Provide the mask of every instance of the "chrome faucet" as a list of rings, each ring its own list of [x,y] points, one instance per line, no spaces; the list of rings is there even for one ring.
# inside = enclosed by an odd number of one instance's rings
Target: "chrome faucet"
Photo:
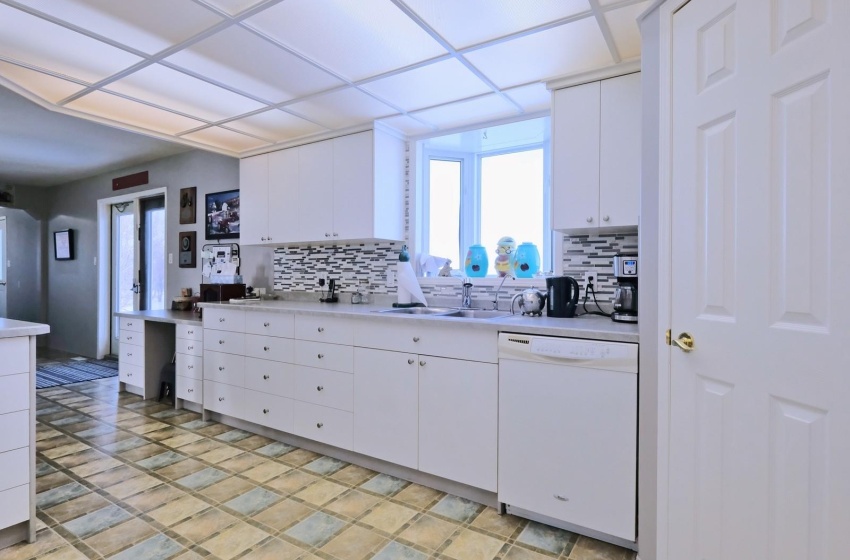
[[[464,278],[462,287],[463,287],[462,295],[461,308],[467,309],[472,307],[471,296],[471,289],[473,286],[469,278]]]
[[[498,310],[498,295],[505,281],[510,277],[513,276],[509,274],[505,274],[502,279],[496,290],[494,295],[493,306],[493,310],[496,311]]]

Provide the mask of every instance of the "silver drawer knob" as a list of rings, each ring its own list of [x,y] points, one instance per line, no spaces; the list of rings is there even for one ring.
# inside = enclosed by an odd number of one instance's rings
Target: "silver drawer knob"
[[[570,500],[566,497],[562,495],[555,494],[554,497],[556,499],[560,501],[563,501],[566,502]]]
[[[414,343],[415,342],[419,342],[420,338],[415,336],[413,338]]]
[[[186,392],[191,393],[194,391],[192,388],[191,388]]]
[[[189,350],[193,350],[193,346],[189,346],[188,349]]]
[[[323,427],[323,423],[320,422],[316,424],[317,428],[321,429]]]
[[[220,402],[224,401],[224,397],[219,397],[218,401],[219,399],[219,403]]]
[[[194,366],[192,365],[188,365],[188,369],[190,370],[193,369]]]
[[[264,351],[268,352],[270,349],[270,347],[266,346],[263,347]]]
[[[128,336],[127,339],[128,340],[132,340],[132,336]]]
[[[586,219],[587,223],[592,223],[593,219],[592,217],[587,217]]]
[[[425,366],[426,364],[427,363],[423,360],[422,359],[419,363],[420,366]]]
[[[603,221],[608,222],[610,219],[611,218],[607,215],[606,215],[602,217]]]
[[[189,335],[193,334],[195,332],[192,330],[188,331],[187,331]]]
[[[263,379],[266,380],[267,380],[271,377],[270,376],[266,374],[267,375],[263,375]]]
[[[224,371],[225,368],[223,366],[219,366],[218,370],[220,371]]]
[[[323,391],[324,387],[322,386],[317,386],[316,390],[320,392]]]
[[[264,327],[269,327],[270,325],[270,323],[268,322],[264,322]]]
[[[408,359],[407,361],[410,365],[414,364],[415,360],[413,359]]]
[[[318,329],[317,329],[319,333],[324,332],[324,328],[322,327],[318,327]]]
[[[339,234],[335,232],[332,234],[334,237],[337,237]]]
[[[225,342],[224,340],[220,340],[218,341],[220,345],[224,344]]]
[[[126,354],[127,356],[128,357],[132,356],[132,353],[128,353]]]
[[[263,412],[264,414],[268,414],[269,410],[270,409],[263,409]]]
[[[324,355],[320,353],[321,354],[316,355],[318,356],[318,359],[322,359],[324,356]]]
[[[225,318],[224,317],[220,317],[219,320],[219,322],[225,322]]]
[[[328,233],[323,234],[326,236],[324,237],[330,237],[330,234]]]

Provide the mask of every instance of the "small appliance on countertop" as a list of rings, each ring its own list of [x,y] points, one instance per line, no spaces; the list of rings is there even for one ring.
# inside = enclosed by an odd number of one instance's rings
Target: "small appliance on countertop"
[[[547,293],[546,300],[547,317],[568,318],[575,317],[580,290],[579,284],[574,278],[567,276],[546,278]]]
[[[638,322],[638,295],[637,291],[638,279],[638,256],[633,254],[623,254],[614,256],[613,263],[613,271],[617,280],[613,300],[614,311],[611,316],[613,321],[618,322],[634,323]]]

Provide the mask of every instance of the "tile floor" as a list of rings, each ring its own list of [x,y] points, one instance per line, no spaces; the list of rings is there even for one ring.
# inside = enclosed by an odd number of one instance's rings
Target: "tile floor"
[[[1,560],[112,558],[118,560],[214,559],[389,560],[541,560],[554,558],[576,560],[632,560],[634,553],[601,542],[511,516],[499,516],[492,508],[220,424],[201,421],[199,415],[117,391],[117,379],[111,378],[38,391],[37,464],[38,543],[22,543],[0,551]]]

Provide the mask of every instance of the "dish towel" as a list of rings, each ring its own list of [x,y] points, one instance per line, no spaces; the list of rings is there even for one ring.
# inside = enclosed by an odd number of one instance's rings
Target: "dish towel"
[[[416,277],[410,262],[405,262],[401,261],[397,263],[397,295],[399,304],[409,304],[415,301],[427,306],[427,302]]]

